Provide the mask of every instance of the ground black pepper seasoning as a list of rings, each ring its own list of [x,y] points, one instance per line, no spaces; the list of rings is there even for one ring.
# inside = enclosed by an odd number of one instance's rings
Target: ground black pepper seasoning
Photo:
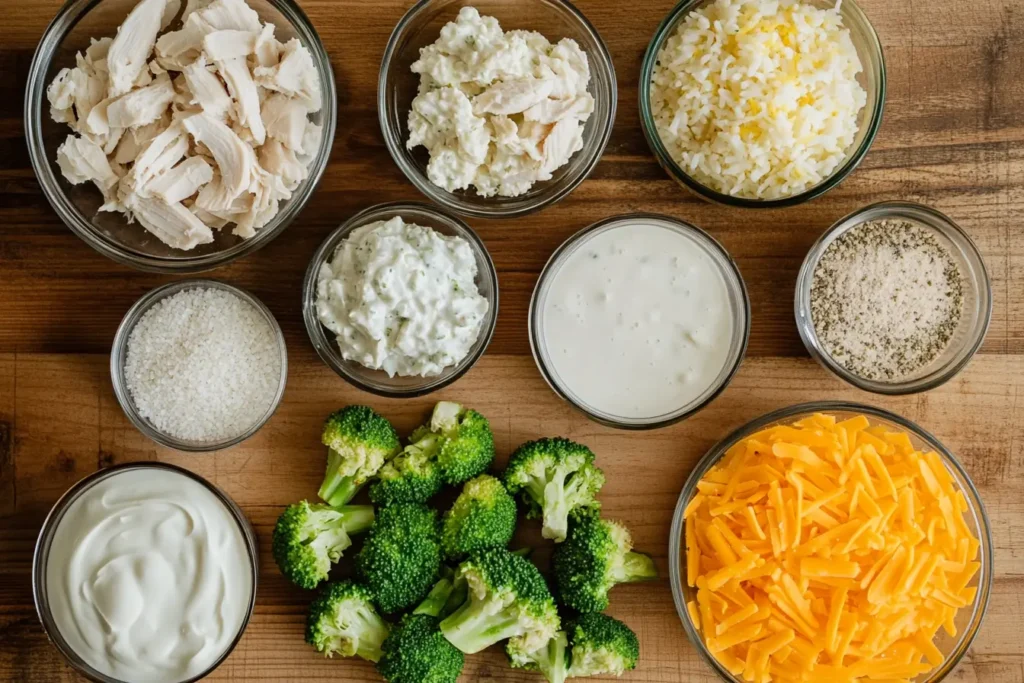
[[[873,381],[898,381],[913,375],[936,359],[948,346],[960,322],[963,308],[963,278],[955,258],[930,230],[914,222],[902,219],[884,219],[864,223],[843,233],[826,248],[813,273],[811,291],[811,320],[826,352],[839,364],[854,374]]]

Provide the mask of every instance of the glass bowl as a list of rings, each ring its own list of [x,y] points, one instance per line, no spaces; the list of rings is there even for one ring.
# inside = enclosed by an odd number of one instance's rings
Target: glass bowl
[[[396,202],[373,206],[355,215],[330,234],[313,256],[306,273],[303,288],[303,316],[308,335],[318,355],[340,377],[360,389],[380,396],[396,398],[411,398],[427,394],[452,384],[472,368],[483,355],[494,333],[499,305],[499,287],[495,267],[485,244],[469,226],[458,218],[426,204],[411,202]],[[367,368],[355,361],[343,358],[333,333],[320,322],[316,309],[318,276],[323,264],[332,258],[339,245],[356,229],[373,222],[388,220],[400,216],[404,221],[433,229],[444,235],[460,237],[468,242],[475,256],[477,271],[476,284],[480,294],[488,300],[488,310],[477,339],[467,355],[457,365],[447,367],[437,376],[390,377],[386,372]]]
[[[252,581],[252,590],[247,609],[238,632],[226,649],[205,671],[179,683],[192,683],[209,675],[231,654],[247,628],[255,605],[259,573],[257,537],[251,525],[241,510],[225,493],[205,479],[183,468],[161,462],[136,462],[112,466],[95,472],[80,480],[58,499],[43,522],[34,550],[32,569],[32,589],[36,612],[46,634],[68,665],[90,680],[102,683],[128,683],[98,671],[76,652],[61,634],[52,611],[47,582],[47,565],[52,543],[57,530],[70,506],[92,487],[109,478],[129,471],[149,469],[163,470],[182,475],[207,488],[220,502],[236,523],[246,547]]]
[[[928,391],[948,381],[965,367],[982,344],[991,319],[993,302],[990,280],[981,254],[969,236],[947,216],[929,207],[909,202],[881,202],[861,209],[843,218],[826,231],[811,247],[798,274],[794,307],[797,326],[801,338],[810,355],[836,376],[863,390],[881,394],[898,395]],[[848,370],[831,357],[818,338],[811,315],[811,290],[814,272],[820,259],[830,244],[843,233],[867,221],[900,217],[929,229],[940,243],[947,248],[960,267],[964,284],[963,313],[958,327],[946,349],[931,363],[905,379],[893,382],[884,382],[863,378]]]
[[[210,452],[224,449],[241,443],[259,431],[275,412],[282,400],[287,380],[287,350],[284,337],[280,327],[270,310],[257,298],[245,290],[217,281],[205,279],[189,279],[168,284],[152,290],[137,301],[124,316],[114,337],[110,359],[110,369],[113,387],[117,400],[125,414],[138,430],[157,443],[180,451],[191,452]],[[269,324],[278,342],[281,366],[278,390],[266,412],[246,431],[236,436],[217,441],[200,441],[184,440],[162,432],[140,413],[128,388],[125,372],[129,339],[134,328],[144,314],[160,301],[186,289],[217,289],[231,293],[253,306]]]
[[[716,191],[703,184],[687,173],[671,156],[661,140],[653,115],[650,88],[659,53],[667,40],[690,12],[711,4],[716,0],[681,0],[661,23],[650,43],[642,63],[639,92],[639,103],[643,130],[648,143],[662,168],[678,183],[706,201],[740,208],[779,208],[797,205],[821,195],[838,185],[854,170],[868,152],[881,124],[886,91],[885,63],[881,43],[867,16],[853,0],[843,0],[840,9],[844,25],[850,32],[851,38],[864,69],[857,78],[867,93],[867,101],[860,113],[858,132],[844,159],[826,179],[796,195],[774,199],[762,199],[738,197]],[[803,0],[814,7],[831,8],[837,4],[834,0]]]
[[[726,250],[706,232],[688,223],[664,215],[635,213],[608,218],[581,230],[564,242],[551,256],[540,275],[532,296],[529,311],[530,344],[534,359],[542,375],[553,391],[592,420],[610,427],[631,430],[656,429],[670,425],[691,416],[707,405],[727,387],[743,360],[747,346],[751,323],[750,305],[745,284],[738,268]],[[665,414],[640,418],[611,414],[587,402],[558,375],[545,339],[544,309],[553,279],[572,254],[585,246],[590,239],[606,231],[636,222],[673,231],[687,238],[709,259],[724,281],[732,317],[732,334],[725,363],[715,380],[694,400]]]
[[[293,0],[246,0],[263,21],[275,24],[277,39],[283,41],[298,38],[311,53],[321,85],[323,108],[310,119],[323,127],[319,147],[309,164],[309,177],[298,186],[290,199],[281,203],[279,213],[249,240],[232,235],[230,229],[214,230],[214,241],[185,252],[166,245],[138,224],[128,224],[122,214],[98,211],[104,199],[91,182],[75,186],[65,180],[56,163],[56,149],[72,131],[65,124],[54,122],[50,117],[46,89],[61,68],[74,65],[76,52],[89,46],[90,38],[112,36],[138,0],[69,0],[44,32],[30,67],[24,105],[25,133],[32,165],[46,198],[66,225],[95,250],[116,261],[144,271],[186,273],[210,270],[231,262],[264,246],[282,232],[298,215],[311,197],[326,167],[333,143],[337,115],[335,82],[328,55],[308,18]]]
[[[979,494],[969,476],[953,454],[931,434],[912,422],[885,410],[849,402],[823,401],[796,405],[769,413],[739,428],[717,444],[700,460],[687,480],[679,497],[672,521],[669,545],[670,578],[675,606],[685,631],[695,649],[724,682],[742,683],[742,679],[732,675],[710,653],[688,612],[687,603],[695,597],[695,590],[686,585],[686,563],[684,510],[697,491],[697,483],[734,445],[758,431],[773,425],[787,425],[819,412],[843,420],[859,413],[865,415],[873,426],[879,425],[908,433],[915,448],[933,450],[939,454],[967,502],[966,522],[980,543],[979,557],[980,569],[969,584],[978,588],[973,605],[958,611],[955,622],[958,634],[954,639],[941,630],[934,643],[944,655],[944,662],[918,683],[936,683],[944,679],[956,666],[968,650],[979,630],[985,615],[991,592],[994,570],[993,547],[989,521]]]
[[[468,216],[484,218],[507,218],[521,216],[553,204],[567,196],[587,177],[599,160],[610,138],[617,105],[616,77],[610,54],[596,30],[574,5],[564,0],[421,0],[406,13],[393,31],[383,58],[378,82],[378,114],[383,135],[389,152],[406,177],[428,198],[449,210]],[[479,197],[472,188],[465,191],[449,192],[433,184],[425,174],[430,155],[422,146],[410,151],[405,146],[409,135],[407,118],[418,89],[418,76],[410,71],[410,66],[418,59],[420,49],[437,41],[442,26],[455,19],[462,7],[476,7],[482,15],[496,17],[505,31],[517,29],[537,31],[553,42],[566,38],[574,39],[588,56],[591,72],[589,91],[595,99],[595,108],[585,127],[582,149],[572,156],[569,162],[554,173],[551,180],[537,183],[526,193],[518,197]]]

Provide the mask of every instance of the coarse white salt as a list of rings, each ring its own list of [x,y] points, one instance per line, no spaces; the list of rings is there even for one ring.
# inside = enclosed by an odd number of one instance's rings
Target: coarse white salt
[[[196,288],[181,291],[158,302],[143,315],[128,338],[125,369],[126,384],[139,413],[161,432],[180,440],[200,442],[221,441],[239,436],[255,425],[269,410],[280,385],[282,362],[276,331],[256,307],[231,292],[212,288]]]

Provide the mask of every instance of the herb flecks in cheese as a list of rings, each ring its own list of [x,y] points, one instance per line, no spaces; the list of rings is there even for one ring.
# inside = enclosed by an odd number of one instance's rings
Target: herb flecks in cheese
[[[594,109],[594,98],[586,91],[591,77],[587,56],[573,39],[564,38],[555,45],[537,31],[502,31],[496,18],[483,16],[473,7],[463,7],[456,20],[442,27],[438,41],[422,49],[411,71],[420,75],[419,93],[409,114],[409,150],[423,145],[431,153],[426,175],[432,183],[450,192],[474,187],[479,195],[513,197],[526,193],[536,182],[547,181],[582,147],[584,126]]]
[[[319,321],[337,335],[337,342],[343,357],[371,369],[383,370],[391,376],[434,376],[464,360],[479,336],[489,305],[475,284],[477,266],[471,246],[462,238],[445,236],[429,228],[405,223],[400,216],[390,220],[372,223],[354,230],[320,269],[316,305]]]

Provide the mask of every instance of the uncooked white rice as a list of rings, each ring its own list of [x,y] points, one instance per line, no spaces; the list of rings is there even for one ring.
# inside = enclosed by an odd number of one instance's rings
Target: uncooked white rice
[[[699,183],[719,192],[743,198],[774,199],[795,195],[824,181],[844,159],[857,134],[859,113],[866,104],[867,94],[856,78],[863,69],[848,29],[844,27],[838,4],[825,10],[798,0],[717,0],[708,6],[690,13],[665,42],[652,75],[651,106],[658,133],[670,156]]]
[[[270,407],[280,384],[281,359],[276,332],[258,309],[233,293],[213,288],[186,289],[158,302],[141,317],[129,336],[125,369],[126,384],[140,414],[151,422],[159,431],[182,440],[202,442],[219,441],[239,436],[257,423]]]

